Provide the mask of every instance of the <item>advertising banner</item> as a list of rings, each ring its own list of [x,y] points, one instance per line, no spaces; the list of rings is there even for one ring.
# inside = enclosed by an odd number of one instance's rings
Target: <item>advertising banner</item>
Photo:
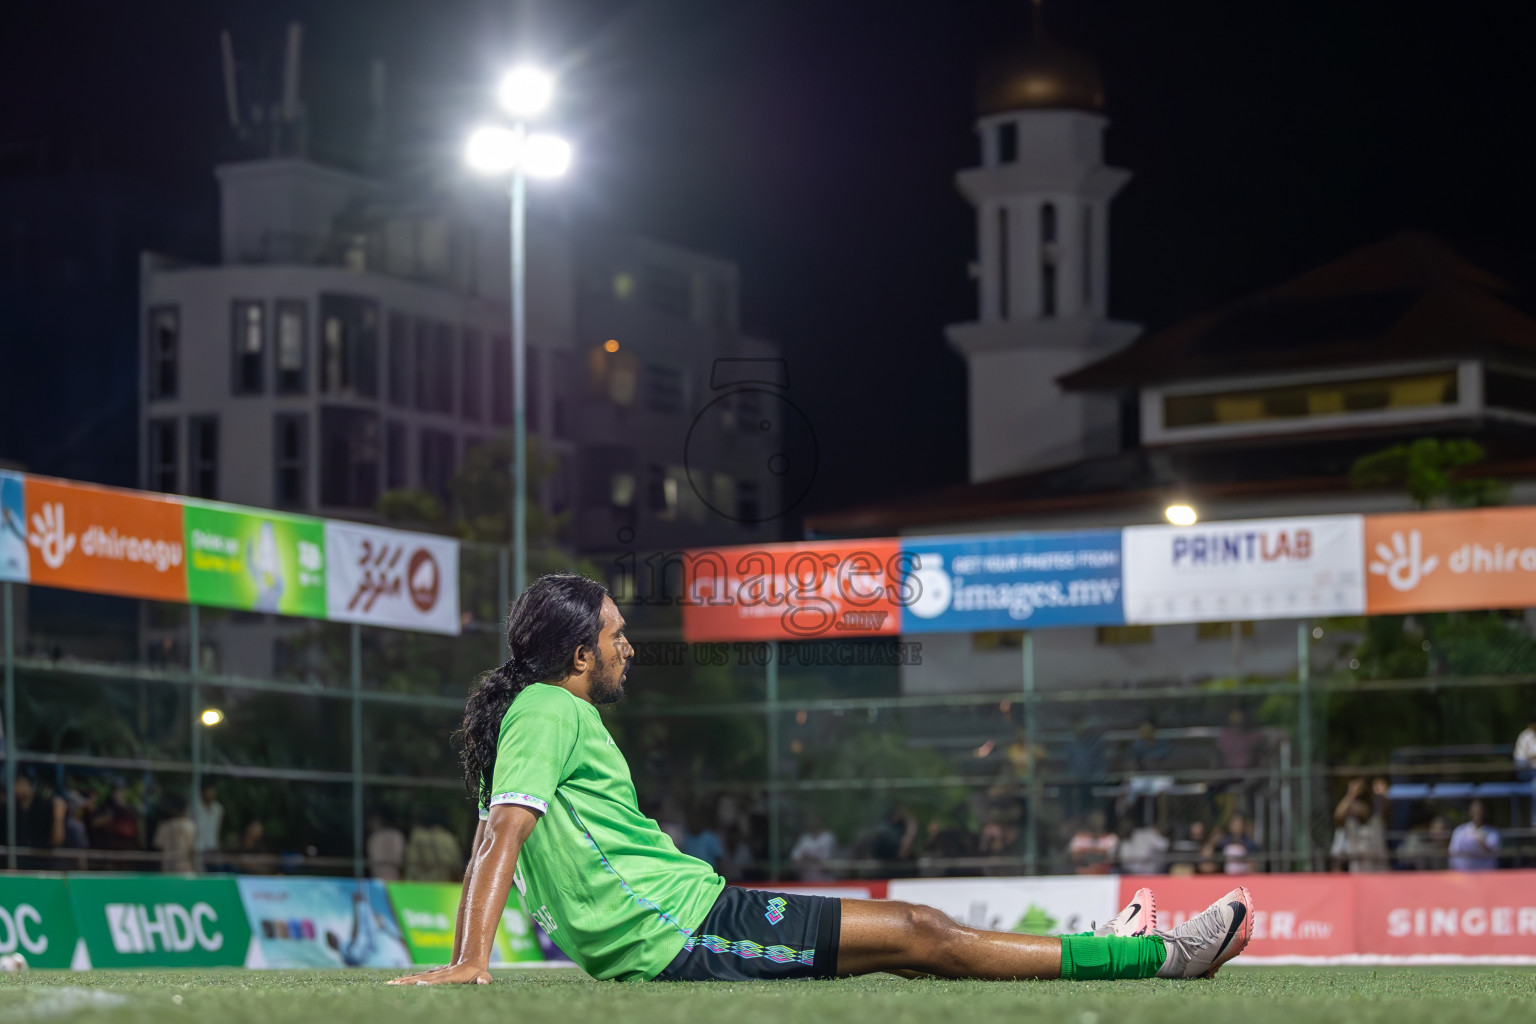
[[[1164,876],[1121,876],[1117,907],[1127,904],[1139,886],[1152,886],[1157,898],[1157,928],[1169,929],[1198,914],[1237,884],[1247,885],[1255,902],[1254,932],[1243,959],[1346,956],[1358,952],[1355,908],[1356,884],[1366,876],[1342,874],[1256,874],[1239,877],[1212,875],[1184,877]],[[1422,876],[1414,874],[1414,887]],[[1398,881],[1399,888],[1411,888]]]
[[[268,968],[373,967],[409,967],[412,962],[381,881],[374,879],[265,877],[241,876],[237,882],[240,899],[246,912],[254,939],[246,966]]]
[[[1363,519],[1355,514],[1284,519],[1200,523],[1191,527],[1163,526],[1129,527],[1122,531],[1125,617],[1128,623],[1143,624],[1285,618],[1363,614],[1365,610]]]
[[[22,954],[29,966],[36,968],[70,968],[74,960],[78,936],[65,882],[62,878],[9,875],[0,877],[0,955]]]
[[[1073,933],[1089,930],[1093,921],[1106,922],[1119,911],[1120,884],[1117,876],[1082,876],[926,879],[899,879],[888,882],[888,898],[923,904],[939,909],[959,923],[979,929],[1043,935]]]
[[[457,635],[461,629],[458,580],[459,544],[454,539],[328,520],[324,523],[327,618],[338,621]]]
[[[185,544],[189,601],[200,605],[319,618],[326,616],[324,520],[190,501],[184,507]]]
[[[413,964],[425,966],[447,964],[451,958],[461,886],[451,883],[389,882],[387,890]],[[522,905],[516,888],[510,891],[493,947],[492,967],[544,960],[531,920]]]
[[[94,968],[244,966],[251,944],[251,932],[234,878],[104,875],[71,875],[67,887],[77,926],[87,948]]]
[[[1403,875],[1357,875],[1357,941],[1361,953],[1388,956],[1536,957],[1536,870],[1503,870],[1487,872],[1415,872],[1410,884],[1403,884]]]
[[[903,552],[910,556],[906,579],[911,597],[902,617],[902,633],[959,632],[1120,624],[1124,621],[1121,593],[1121,538],[1118,529],[1078,533],[988,535],[942,538],[902,538]]]
[[[897,539],[824,543],[782,544],[691,550],[680,555],[684,582],[683,629],[685,641],[779,640],[836,639],[899,634],[902,620],[902,583],[906,572]],[[661,584],[644,579],[637,581],[642,593],[661,592]]]
[[[28,477],[24,490],[31,583],[60,588],[184,603],[187,599],[182,504],[163,497]]]
[[[1367,571],[1367,611],[1371,614],[1498,608],[1522,608],[1536,605],[1536,508],[1505,508],[1367,516],[1365,523]]]
[[[29,578],[29,549],[25,516],[24,477],[12,472],[0,471],[0,582],[26,582]]]

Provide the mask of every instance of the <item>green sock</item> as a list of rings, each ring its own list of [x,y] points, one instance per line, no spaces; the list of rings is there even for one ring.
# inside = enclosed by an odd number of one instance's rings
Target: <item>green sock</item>
[[[1156,936],[1128,937],[1096,937],[1089,934],[1061,936],[1061,979],[1073,980],[1131,979],[1153,977],[1166,960],[1164,940]]]

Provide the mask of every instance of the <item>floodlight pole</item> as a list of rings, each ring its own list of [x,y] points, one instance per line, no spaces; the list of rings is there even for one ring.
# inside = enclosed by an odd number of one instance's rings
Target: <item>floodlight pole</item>
[[[3,723],[5,751],[4,781],[5,789],[5,841],[7,848],[6,864],[11,871],[17,868],[16,841],[16,803],[15,788],[17,756],[20,747],[15,718],[14,665],[13,587],[10,581],[0,584],[3,595],[3,621],[4,668]]]
[[[513,559],[511,596],[515,599],[527,585],[527,548],[526,496],[527,484],[525,375],[526,355],[525,238],[525,175],[521,158],[522,145],[526,137],[526,125],[520,121],[514,127],[519,158],[513,169],[509,188],[510,212],[510,301],[512,344],[512,396],[513,446],[511,508],[511,526]]]

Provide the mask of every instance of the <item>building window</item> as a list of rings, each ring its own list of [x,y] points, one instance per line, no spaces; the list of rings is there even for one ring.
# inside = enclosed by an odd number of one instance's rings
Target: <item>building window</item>
[[[213,499],[218,497],[218,454],[219,440],[218,419],[214,416],[189,417],[188,424],[188,442],[189,494],[196,497]]]
[[[470,422],[479,422],[483,415],[482,395],[485,384],[485,369],[482,337],[478,331],[466,329],[463,336],[461,374],[461,400],[463,417]]]
[[[275,391],[280,394],[303,394],[307,389],[306,305],[302,300],[281,300],[276,304],[276,370]]]
[[[1456,405],[1459,400],[1458,376],[1454,369],[1440,372],[1200,394],[1169,395],[1162,398],[1164,427],[1171,429],[1277,421]]]
[[[417,321],[415,329],[416,383],[416,405],[421,411],[452,413],[452,384],[454,367],[452,347],[453,335],[452,328],[444,324],[435,324],[423,319]]]
[[[743,479],[736,482],[736,499],[737,519],[743,522],[754,523],[760,520],[759,484],[755,481]]]
[[[450,500],[450,485],[455,469],[455,439],[453,434],[441,431],[426,429],[420,434],[420,475],[421,487],[441,500],[446,506]]]
[[[999,318],[1003,320],[1010,319],[1010,286],[1011,282],[1010,251],[1010,220],[1008,207],[999,207],[997,228],[998,234],[998,258],[997,305]]]
[[[385,490],[396,490],[408,487],[408,432],[405,424],[397,421],[388,421],[385,430]]]
[[[1024,631],[980,631],[971,634],[973,651],[1016,650],[1022,648]]]
[[[1040,317],[1051,318],[1057,315],[1057,214],[1054,204],[1046,203],[1041,206],[1039,218],[1040,250],[1039,254],[1040,268]]]
[[[678,488],[676,478],[660,465],[650,464],[648,474],[648,507],[658,520],[671,521],[676,520],[678,507]]]
[[[1152,643],[1154,639],[1153,627],[1149,625],[1121,625],[1119,626],[1099,626],[1096,631],[1096,642],[1102,646],[1113,646],[1147,644]]]
[[[1082,263],[1081,270],[1082,282],[1081,293],[1084,306],[1090,306],[1093,300],[1093,233],[1092,206],[1084,205],[1082,212]]]
[[[609,501],[611,506],[615,508],[630,508],[634,502],[636,483],[634,475],[626,472],[611,474],[609,492]]]
[[[147,373],[148,395],[149,400],[173,399],[177,396],[178,384],[179,312],[178,307],[164,306],[151,309],[148,315],[148,358]]]
[[[1016,123],[1009,122],[998,126],[997,135],[998,159],[999,163],[1008,164],[1016,161],[1018,154],[1018,132]]]
[[[1205,622],[1196,624],[1196,631],[1197,639],[1202,641],[1223,640],[1232,640],[1235,626],[1238,635],[1243,638],[1251,637],[1254,633],[1254,623],[1250,621],[1242,621],[1237,623],[1229,622]]]
[[[408,407],[411,402],[410,368],[411,334],[411,318],[405,314],[396,312],[390,314],[388,322],[387,389],[388,402],[399,407]]]
[[[320,299],[321,341],[321,392],[330,395],[354,395],[362,397],[377,397],[377,351],[378,315],[377,304],[370,300],[354,296],[323,294]]]
[[[687,400],[687,377],[681,369],[659,364],[645,364],[644,369],[644,390],[647,408],[652,412],[664,414],[679,414],[685,411]]]
[[[1484,402],[1491,408],[1500,408],[1528,414],[1536,413],[1536,377],[1487,367],[1484,372]]]
[[[177,443],[178,423],[176,419],[149,420],[148,429],[148,478],[146,482],[148,489],[166,493],[178,493],[178,447]]]
[[[236,301],[232,306],[233,368],[233,394],[260,394],[263,390],[263,367],[265,344],[264,308],[261,303]]]
[[[307,474],[307,417],[301,414],[279,414],[274,419],[274,504],[280,508],[302,508],[306,506]]]
[[[373,509],[379,495],[380,459],[380,428],[378,415],[365,410],[325,406],[321,411],[320,432],[321,481],[321,504],[338,508]]]

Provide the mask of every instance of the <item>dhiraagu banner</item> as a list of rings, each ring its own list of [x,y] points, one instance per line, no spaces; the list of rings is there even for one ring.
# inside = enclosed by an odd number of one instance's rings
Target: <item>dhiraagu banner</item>
[[[452,883],[386,882],[390,899],[414,964],[426,966],[448,963],[451,959],[456,919],[461,887]],[[540,961],[544,960],[531,922],[521,903],[516,889],[510,892],[496,937],[492,960],[492,966]]]
[[[199,605],[318,618],[326,617],[326,579],[324,522],[319,519],[189,501],[185,504],[185,540],[189,601]]]
[[[0,877],[0,955],[22,954],[30,967],[37,968],[69,968],[74,964],[78,935],[65,881],[60,877],[12,875]]]
[[[244,966],[251,943],[251,930],[234,878],[139,875],[74,875],[66,883],[77,926],[86,944],[93,968]]]

